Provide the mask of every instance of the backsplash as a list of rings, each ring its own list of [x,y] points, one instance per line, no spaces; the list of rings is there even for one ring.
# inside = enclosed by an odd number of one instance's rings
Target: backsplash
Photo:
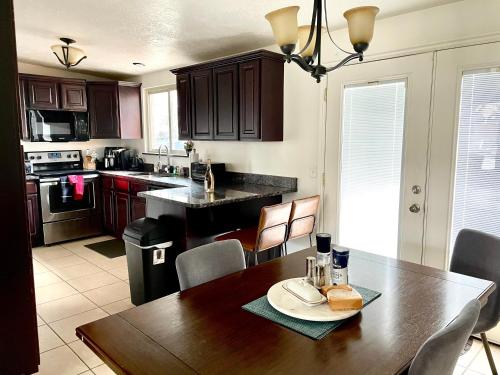
[[[104,147],[111,146],[124,146],[124,141],[117,139],[95,139],[85,142],[32,142],[20,141],[23,147],[25,152],[42,151],[47,151],[82,150],[83,155],[86,149],[95,150],[99,158],[102,158],[104,155]]]

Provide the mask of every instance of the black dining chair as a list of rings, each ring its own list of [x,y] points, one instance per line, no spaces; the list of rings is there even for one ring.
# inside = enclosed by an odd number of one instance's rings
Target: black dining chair
[[[180,285],[180,289],[184,290],[244,269],[246,266],[244,252],[241,243],[237,240],[226,240],[203,245],[181,253],[176,259],[175,263]]]
[[[480,311],[480,304],[478,300],[472,300],[466,305],[455,319],[450,324],[433,335],[420,347],[410,366],[408,375],[452,375],[461,352],[469,337],[477,321]]]
[[[496,236],[490,235],[476,230],[466,229],[462,229],[459,233],[456,239],[450,266],[450,271],[475,277],[492,281],[496,283],[497,288],[488,298],[487,304],[482,308],[478,321],[473,330],[473,334],[480,334],[492,373],[496,375],[497,371],[485,332],[493,328],[498,324],[500,317],[500,295],[499,291],[500,283],[500,238]]]

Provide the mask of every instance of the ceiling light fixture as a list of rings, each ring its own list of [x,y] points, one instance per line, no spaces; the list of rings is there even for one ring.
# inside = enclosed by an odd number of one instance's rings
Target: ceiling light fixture
[[[75,43],[75,40],[68,38],[60,38],[61,41],[67,45],[57,45],[51,46],[51,49],[61,64],[62,64],[68,69],[77,65],[84,59],[87,58],[83,50],[69,45]]]
[[[372,39],[373,35],[375,17],[380,9],[374,6],[366,6],[354,8],[346,11],[344,15],[348,23],[349,36],[355,52],[353,53],[344,50],[337,45],[333,39],[329,30],[326,4],[326,0],[314,0],[311,25],[302,26],[298,27],[297,16],[299,6],[293,6],[282,8],[269,13],[265,17],[271,25],[276,42],[285,56],[287,63],[293,61],[306,71],[319,82],[325,74],[341,67],[351,60],[358,59],[363,62],[363,54],[367,49]],[[327,35],[332,43],[341,51],[349,55],[332,68],[321,65],[321,36],[323,29],[323,5]],[[294,55],[294,52],[298,40],[300,51]]]

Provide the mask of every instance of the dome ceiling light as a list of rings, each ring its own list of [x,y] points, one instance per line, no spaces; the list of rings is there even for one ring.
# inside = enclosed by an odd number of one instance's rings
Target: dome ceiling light
[[[68,38],[59,38],[66,45],[55,45],[50,48],[61,64],[62,64],[68,69],[77,65],[84,59],[87,58],[84,51],[78,48],[69,45],[75,43],[75,40]]]

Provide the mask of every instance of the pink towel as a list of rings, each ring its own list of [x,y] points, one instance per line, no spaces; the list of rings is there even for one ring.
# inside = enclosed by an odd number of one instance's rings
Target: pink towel
[[[73,199],[76,200],[81,200],[83,199],[84,191],[84,179],[82,175],[68,175],[68,181],[73,187]]]

